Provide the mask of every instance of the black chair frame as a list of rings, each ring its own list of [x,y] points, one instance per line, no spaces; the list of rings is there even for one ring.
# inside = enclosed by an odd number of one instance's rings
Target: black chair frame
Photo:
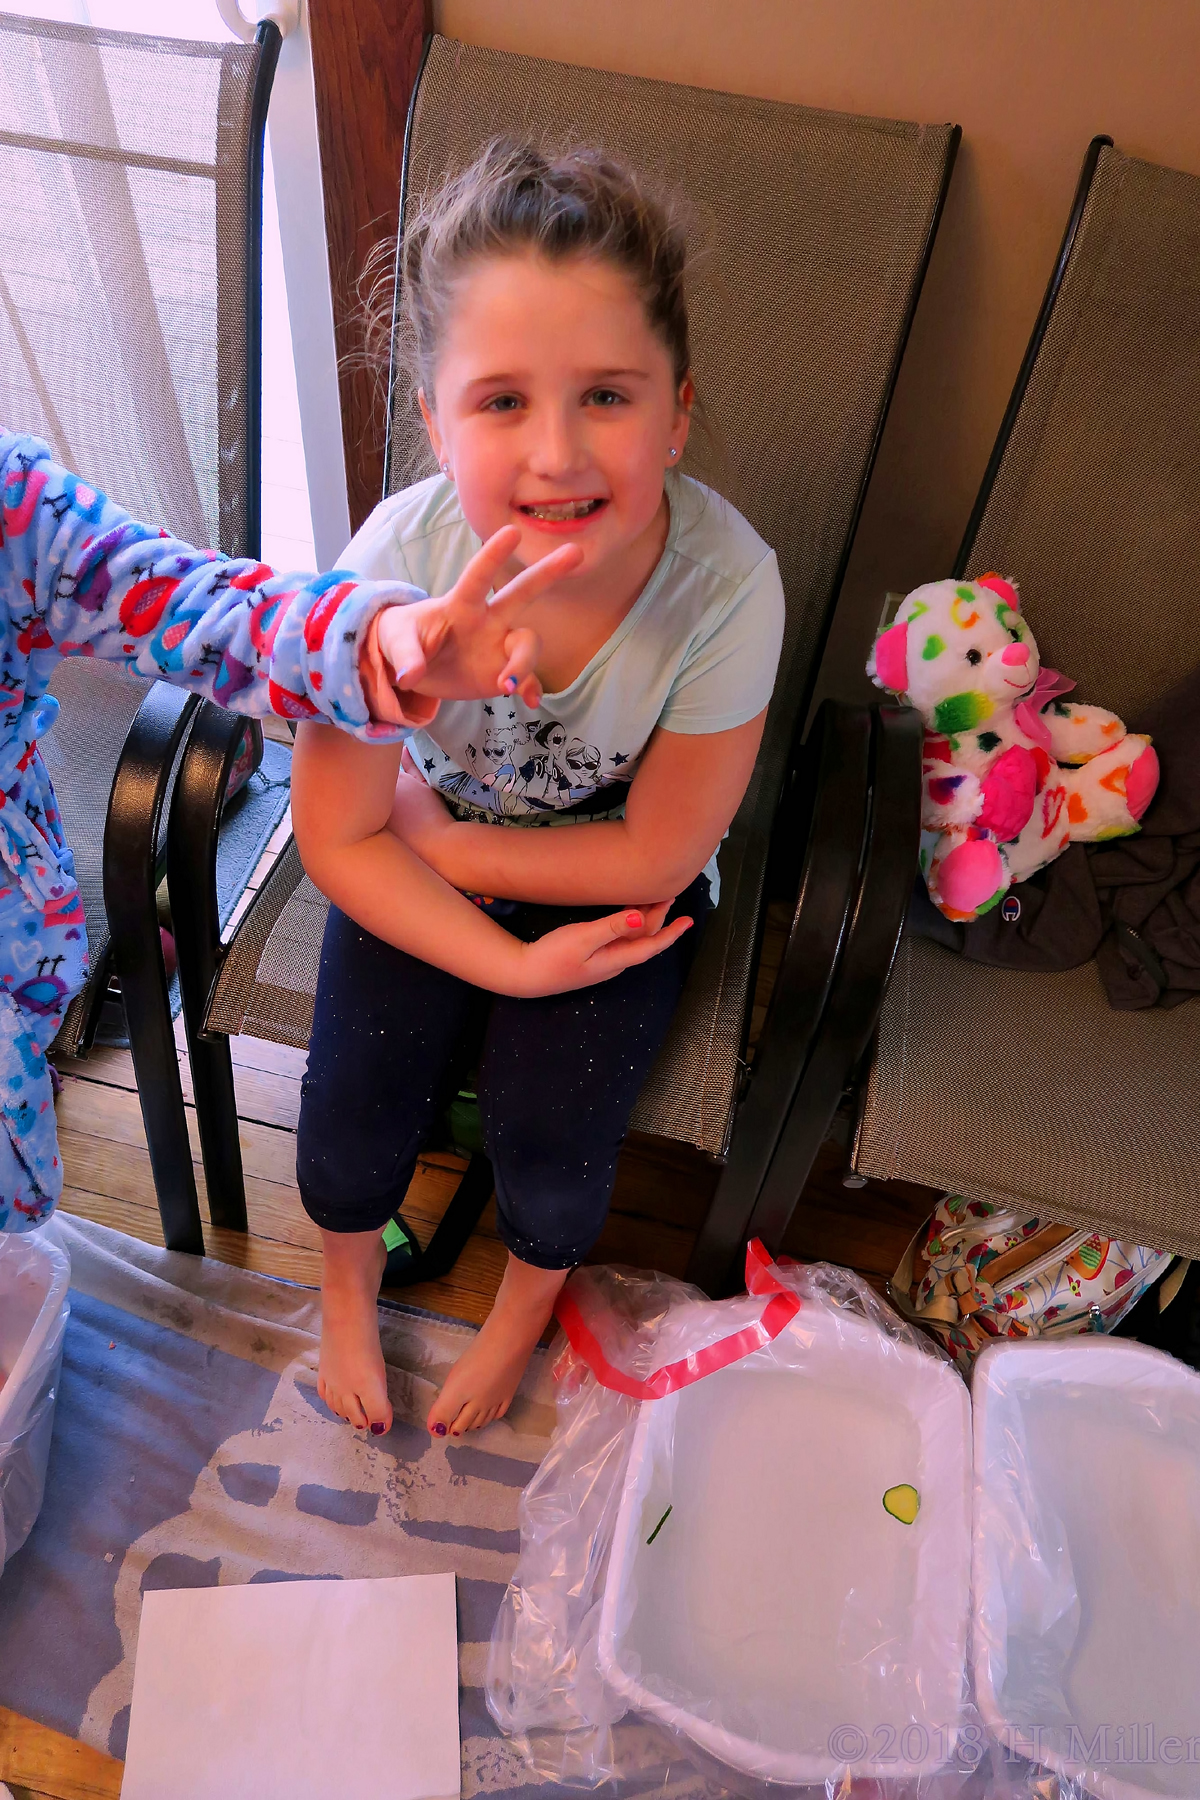
[[[169,860],[160,845],[164,809],[170,812],[171,781],[190,731],[204,708],[228,721],[236,754],[248,722],[161,682],[153,684],[130,726],[114,778],[105,828],[102,882],[111,935],[111,965],[119,980],[141,1108],[166,1247],[202,1255],[203,1231],[158,923],[156,894]],[[254,34],[260,52],[253,95],[246,175],[246,246],[247,440],[245,445],[247,553],[257,559],[261,548],[262,187],[266,116],[282,38],[277,24],[266,20]],[[94,1038],[104,984],[100,984],[84,1047]]]
[[[871,811],[859,891],[830,996],[798,1084],[787,1128],[754,1204],[708,1221],[688,1274],[714,1292],[730,1292],[738,1284],[740,1255],[748,1238],[759,1236],[770,1250],[778,1251],[796,1210],[815,1156],[844,1097],[855,1093],[858,1073],[866,1065],[901,939],[918,860],[922,723],[914,710],[881,704],[853,709],[863,731],[872,718],[876,752]],[[1113,141],[1099,135],[1088,145],[1060,250],[952,570],[956,578],[964,575],[1071,258],[1101,150]],[[817,793],[814,816],[821,811],[823,796]],[[818,772],[819,784],[832,779]]]

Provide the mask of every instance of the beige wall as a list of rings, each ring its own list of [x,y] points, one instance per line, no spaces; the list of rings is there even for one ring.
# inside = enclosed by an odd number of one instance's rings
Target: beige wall
[[[471,42],[597,67],[819,106],[963,126],[964,134],[947,206],[865,509],[821,686],[851,697],[865,686],[860,671],[883,593],[948,573],[1053,262],[1088,139],[1108,132],[1121,150],[1200,174],[1200,0],[434,0],[436,29]]]

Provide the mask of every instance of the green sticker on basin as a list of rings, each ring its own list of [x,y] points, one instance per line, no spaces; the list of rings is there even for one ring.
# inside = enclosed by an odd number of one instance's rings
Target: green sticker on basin
[[[916,1519],[921,1503],[918,1491],[910,1484],[904,1483],[890,1488],[884,1493],[882,1501],[885,1510],[892,1516],[904,1524],[912,1524]]]

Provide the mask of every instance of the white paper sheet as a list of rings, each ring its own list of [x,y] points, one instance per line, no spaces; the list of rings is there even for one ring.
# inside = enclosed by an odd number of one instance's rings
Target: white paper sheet
[[[143,1600],[122,1800],[346,1800],[458,1800],[460,1789],[457,1637],[454,1575],[446,1574],[369,1580],[311,1581],[148,1592]]]

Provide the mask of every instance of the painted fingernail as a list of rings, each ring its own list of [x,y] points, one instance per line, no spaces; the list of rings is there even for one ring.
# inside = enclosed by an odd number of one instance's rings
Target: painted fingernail
[[[515,692],[518,684],[514,677],[509,676],[504,680],[503,685],[504,691],[510,695]]]
[[[376,1422],[370,1425],[370,1430],[373,1435],[383,1435],[387,1428],[381,1423]]]
[[[628,912],[625,917],[625,922],[628,927],[633,928],[639,928],[643,923],[642,915],[638,912]]]
[[[439,1421],[433,1425],[432,1430],[433,1434],[440,1437],[444,1437],[447,1433],[447,1427],[445,1423]]]

